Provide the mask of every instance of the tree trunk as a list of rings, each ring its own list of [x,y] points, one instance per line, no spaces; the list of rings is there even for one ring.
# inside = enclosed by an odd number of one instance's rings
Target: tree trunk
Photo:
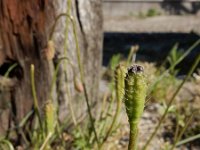
[[[73,27],[71,22],[67,23],[67,17],[64,15],[58,19],[57,16],[69,12],[76,22],[76,26],[78,41],[81,53],[81,62],[84,66],[84,70],[89,98],[92,101],[96,101],[98,97],[98,87],[102,53],[102,25],[101,4],[101,0],[73,0],[70,12],[66,0],[60,0],[56,1],[48,0],[0,0],[0,78],[0,119],[2,123],[0,125],[0,134],[5,134],[8,128],[17,126],[29,111],[30,112],[33,106],[33,98],[31,90],[30,69],[30,65],[34,63],[35,69],[35,83],[37,96],[40,108],[42,108],[44,102],[51,98],[53,101],[57,101],[61,106],[59,111],[66,110],[67,114],[69,109],[67,104],[69,100],[73,101],[73,107],[85,107],[84,100],[80,99],[77,99],[77,94],[74,85],[74,78],[80,78],[78,64],[76,46],[73,31]],[[57,76],[57,81],[53,93],[53,97],[50,97],[50,89],[52,82],[52,77],[59,59],[66,56],[69,60],[61,63]],[[57,21],[52,40],[55,46],[55,55],[53,59],[47,57],[49,52],[48,42],[50,39],[50,34],[54,25],[57,19]],[[10,73],[8,78],[2,77],[13,64],[18,64]],[[66,117],[66,113],[60,113],[60,118],[63,119]],[[84,110],[79,108],[80,112],[76,112],[76,117]],[[68,31],[66,26],[66,25],[70,25]],[[82,92],[78,97],[83,97]]]

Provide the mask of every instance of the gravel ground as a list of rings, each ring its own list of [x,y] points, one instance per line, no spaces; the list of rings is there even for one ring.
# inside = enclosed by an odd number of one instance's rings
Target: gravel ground
[[[200,35],[200,15],[195,16],[191,16],[158,16],[146,18],[137,18],[132,16],[124,17],[112,17],[104,16],[104,31],[109,32],[142,33],[187,33],[194,32]],[[157,103],[152,103],[149,105],[147,105],[140,123],[139,146],[141,148],[149,137],[155,128],[158,122],[159,118],[158,109],[162,106]],[[117,131],[114,136],[109,138],[107,143],[104,148],[106,150],[123,150],[127,149],[128,142],[129,136],[129,127],[127,123],[127,118],[124,110],[120,122],[122,125]],[[175,100],[180,104],[185,100],[190,100],[192,101],[190,106],[195,107],[195,106],[199,108],[199,103],[200,99],[199,92],[199,84],[195,84],[191,82],[187,82],[183,87]],[[168,132],[166,128],[168,127],[166,122],[161,128],[149,147],[148,150],[159,150],[163,149],[167,144],[164,138],[164,133]],[[197,150],[199,149],[198,145],[197,147],[188,148],[183,146],[176,149],[179,150]],[[105,88],[107,83],[103,80],[100,85],[103,93],[109,89]]]
[[[139,149],[141,149],[144,145],[154,130],[157,125],[161,115],[160,112],[163,107],[161,103],[155,102],[148,102],[146,105],[139,127]],[[188,110],[199,110],[200,108],[200,76],[196,74],[195,75],[195,81],[194,79],[185,83],[179,93],[176,97],[175,103],[173,105],[176,107],[180,107],[180,105],[184,105],[181,107],[185,107],[185,103],[189,104],[187,106]],[[119,121],[121,125],[113,135],[109,137],[107,142],[106,143],[103,148],[105,150],[126,150],[127,148],[129,137],[129,129],[128,120],[126,115],[124,105],[123,107]],[[171,120],[173,115],[168,115],[164,122],[161,126],[159,130],[154,138],[148,148],[148,150],[165,150],[168,145],[169,147],[169,143],[173,141],[173,139],[172,135],[174,131],[173,127],[175,127],[175,123]],[[195,144],[191,144],[188,148],[185,144],[181,146],[176,148],[175,150],[198,150],[200,149],[200,145],[199,144],[193,145]],[[105,80],[101,80],[100,85],[101,93],[109,92],[108,86],[108,82]],[[199,116],[198,114],[194,116],[195,120],[190,126],[190,131],[193,127],[191,126],[198,126],[199,122]],[[167,97],[171,97],[170,93]],[[104,67],[102,70],[106,70]],[[152,78],[149,76],[148,74],[149,78]],[[153,69],[152,72],[154,72]]]

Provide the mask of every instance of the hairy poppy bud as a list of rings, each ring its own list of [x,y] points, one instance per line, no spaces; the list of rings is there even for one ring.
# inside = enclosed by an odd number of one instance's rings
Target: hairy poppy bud
[[[81,81],[79,80],[77,76],[75,77],[74,78],[74,86],[76,91],[81,93],[82,91],[83,93],[84,88],[83,90],[83,85]]]
[[[128,69],[125,80],[125,100],[126,112],[129,120],[130,128],[130,135],[129,146],[129,150],[136,150],[137,148],[137,139],[138,127],[137,129],[138,124],[143,112],[144,108],[145,101],[147,89],[147,87],[144,74],[144,70],[142,66],[136,65],[134,65],[129,68]]]
[[[48,41],[47,47],[42,50],[42,57],[47,60],[52,60],[54,58],[55,52],[55,46],[53,41]]]

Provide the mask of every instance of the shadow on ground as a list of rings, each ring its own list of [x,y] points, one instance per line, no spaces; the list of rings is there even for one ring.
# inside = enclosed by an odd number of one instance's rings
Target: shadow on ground
[[[200,38],[197,34],[193,33],[130,33],[110,32],[105,32],[104,35],[104,48],[103,53],[104,51],[103,60],[103,66],[107,66],[112,56],[119,53],[122,54],[126,58],[128,54],[131,46],[137,44],[141,47],[137,54],[137,60],[146,60],[152,62],[161,62],[167,55],[173,46],[177,43],[179,43],[179,50],[186,50]],[[182,64],[180,64],[184,71],[183,72],[188,70],[190,68],[193,61],[198,53],[200,53],[200,45],[194,49],[190,55],[186,58]]]
[[[175,1],[169,0],[165,0],[163,1],[165,2],[161,3],[161,7],[166,10],[172,14],[180,14],[184,13],[191,14],[197,14],[200,8],[200,2],[187,2],[191,4],[191,7],[189,8],[184,5],[184,1],[186,0]]]

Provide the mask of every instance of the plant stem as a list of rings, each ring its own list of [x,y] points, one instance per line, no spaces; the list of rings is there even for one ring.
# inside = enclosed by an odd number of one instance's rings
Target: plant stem
[[[130,128],[129,141],[128,150],[137,150],[137,144],[138,130],[137,124],[130,124]]]
[[[174,138],[174,140],[175,142],[178,136],[180,126],[179,125],[179,117],[180,119],[179,113],[180,115],[179,109],[178,112],[175,112],[176,118],[176,124]]]
[[[67,88],[66,90],[68,98],[69,105],[70,111],[74,125],[76,126],[77,124],[76,118],[74,112],[73,107],[71,101],[72,97],[70,93],[70,88],[69,86],[65,87]],[[67,57],[68,44],[68,40],[69,28],[70,18],[68,17],[66,17],[66,21],[65,36],[64,51],[64,56]],[[67,0],[67,13],[70,17],[71,13],[71,0]],[[64,65],[64,70],[66,74],[66,79],[68,78],[67,73],[67,63],[65,60]],[[72,69],[75,76],[75,72],[73,67],[72,65]],[[70,60],[68,60],[70,64],[71,64]]]
[[[97,134],[94,123],[92,115],[90,106],[89,102],[89,98],[87,93],[87,89],[86,87],[84,75],[82,61],[81,63],[80,48],[78,43],[78,39],[76,31],[76,25],[74,20],[73,19],[72,17],[71,20],[73,25],[74,39],[75,37],[76,49],[77,56],[79,71],[80,71],[81,81],[83,85],[84,93],[87,106],[87,108],[91,124],[93,132],[94,132],[96,143],[97,141],[98,148],[100,144],[99,143],[99,142]]]
[[[107,139],[111,133],[116,122],[120,112],[120,107],[121,109],[120,105],[121,107],[121,103],[118,99],[117,104],[117,106],[115,114],[111,125],[103,141],[103,142],[107,140]]]
[[[53,37],[53,34],[55,30],[57,24],[60,18],[64,16],[66,17],[66,21],[65,36],[64,51],[64,56],[68,57],[67,56],[68,43],[67,40],[69,28],[69,21],[71,21],[72,20],[70,16],[71,6],[71,0],[68,0],[67,3],[67,13],[62,13],[57,16],[55,22],[52,27],[49,35],[49,39],[50,41]],[[68,86],[67,87],[67,91],[66,91],[67,93],[69,104],[70,111],[74,125],[76,126],[77,124],[75,117],[75,116],[71,102],[71,95],[69,90],[70,90]],[[67,71],[67,65],[65,61],[64,63],[64,69],[66,73]],[[67,76],[67,73],[66,74]]]
[[[47,149],[46,145],[47,147],[48,145],[48,143],[53,134],[50,132],[45,139],[40,149],[38,150],[45,150],[45,147]]]
[[[35,69],[33,64],[31,64],[31,73],[30,71],[31,77],[31,84],[32,92],[34,103],[34,109],[37,115],[39,120],[40,127],[43,131],[41,116],[40,117],[38,102],[36,94],[35,82],[34,75]]]
[[[185,125],[181,131],[180,133],[175,140],[171,149],[169,150],[173,150],[176,146],[177,143],[180,139],[187,128],[188,126],[191,122],[193,118],[194,115],[194,111],[190,116],[188,120],[187,120]]]
[[[87,106],[88,110],[88,112],[91,124],[95,137],[95,139],[97,143],[97,144],[99,148],[99,140],[98,139],[96,130],[94,124],[93,117],[92,116],[90,107],[87,93],[85,84],[83,83],[84,94],[85,96]]]
[[[167,115],[168,111],[170,107],[174,101],[176,96],[179,92],[184,84],[189,78],[199,63],[200,61],[200,53],[197,58],[191,68],[190,68],[189,72],[185,78],[179,86],[173,95],[168,104],[166,109],[159,122],[153,133],[152,133],[150,137],[143,148],[143,150],[146,150],[148,146],[156,134],[162,123]]]
[[[124,91],[124,80],[126,75],[125,74],[125,67],[123,67],[120,63],[115,69],[114,73],[115,79],[114,77],[115,81],[115,92],[116,96],[117,104],[116,110],[114,115],[113,118],[111,125],[108,130],[105,137],[104,138],[101,144],[101,146],[102,146],[109,136],[113,130],[114,126],[116,122],[120,112],[121,104],[124,94],[123,89]]]
[[[189,53],[196,47],[200,44],[200,38],[199,40],[195,42],[192,46],[188,48],[184,54],[172,65],[166,70],[164,71],[160,77],[158,77],[158,79],[153,83],[149,89],[147,96],[148,95],[153,91],[153,90],[158,82],[162,80],[165,75],[173,68],[178,64],[187,56],[188,56]]]
[[[110,98],[110,101],[106,110],[104,107],[105,112],[101,115],[106,118],[105,119],[105,121],[101,124],[103,125],[99,127],[99,136],[101,137],[105,134],[103,133],[107,131],[104,130],[108,127],[105,125],[107,125],[110,119],[108,118],[110,117],[105,117],[109,115],[107,114],[111,114],[112,107],[113,105],[114,99],[113,92]],[[101,149],[103,145],[103,140],[102,142],[99,149]]]
[[[79,72],[80,70],[81,81],[83,85],[85,98],[87,106],[87,108],[90,120],[92,127],[95,137],[95,139],[99,147],[99,142],[97,134],[94,123],[90,107],[89,102],[88,94],[87,93],[87,89],[85,83],[83,68],[81,61],[80,54],[80,48],[78,43],[78,39],[76,31],[76,24],[73,18],[73,17],[66,13],[62,13],[57,17],[57,21],[60,17],[64,16],[68,17],[70,20],[72,24],[73,28],[73,32],[75,40],[76,49],[78,64]],[[52,28],[52,34],[51,32],[50,37],[52,37],[55,27],[54,25]]]
[[[181,145],[192,141],[200,138],[200,134],[197,134],[197,135],[190,137],[181,141],[176,144],[176,146],[180,146]]]
[[[103,140],[100,146],[100,149],[102,147],[104,143],[110,135],[113,130],[113,128],[116,122],[120,112],[121,104],[120,100],[117,100],[117,106],[113,119],[111,124],[106,134],[106,135]]]
[[[15,63],[14,64],[10,66],[4,75],[6,77],[8,77],[10,73],[10,72],[19,64]]]
[[[105,93],[103,97],[103,102],[102,102],[100,114],[99,119],[100,121],[103,117],[103,115],[105,111],[106,106],[106,102],[108,98],[108,93]]]

